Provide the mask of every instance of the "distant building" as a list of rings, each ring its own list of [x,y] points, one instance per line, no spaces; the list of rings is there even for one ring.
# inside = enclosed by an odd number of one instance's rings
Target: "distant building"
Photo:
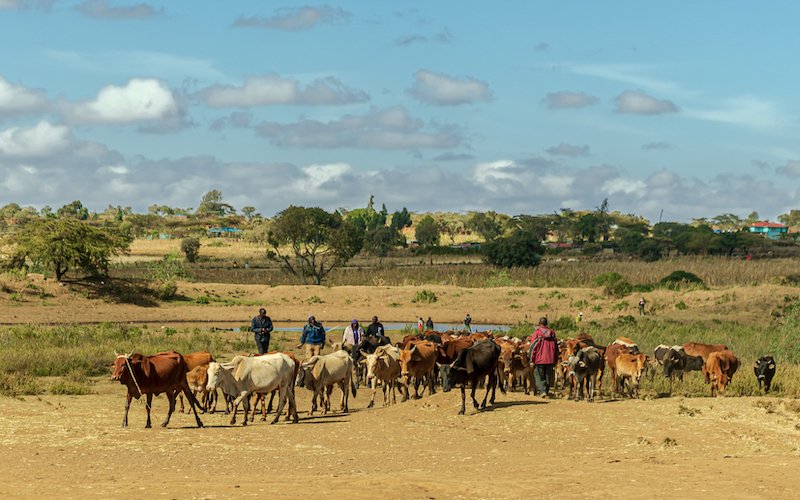
[[[237,238],[241,236],[242,230],[237,228],[227,227],[215,227],[207,229],[207,233],[209,237],[230,237]]]
[[[788,233],[788,227],[782,224],[765,221],[761,221],[751,224],[747,229],[752,233],[760,234],[769,239],[775,240],[779,239],[782,234]]]

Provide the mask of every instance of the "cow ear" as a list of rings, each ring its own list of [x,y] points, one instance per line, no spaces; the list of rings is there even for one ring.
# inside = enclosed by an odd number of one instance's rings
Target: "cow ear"
[[[465,363],[466,372],[470,374],[474,371],[473,360],[472,352],[467,352]]]
[[[775,364],[770,364],[769,366],[768,364],[768,369],[775,369]]]

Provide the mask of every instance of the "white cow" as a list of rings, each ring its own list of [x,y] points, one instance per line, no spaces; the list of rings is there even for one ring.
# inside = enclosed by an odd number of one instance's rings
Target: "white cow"
[[[387,390],[391,392],[392,405],[396,403],[396,396],[395,391],[397,380],[401,373],[401,368],[399,363],[400,353],[400,349],[391,345],[385,345],[377,348],[373,354],[369,354],[363,351],[360,352],[364,357],[360,362],[365,364],[367,368],[367,381],[371,384],[372,392],[371,398],[368,408],[373,407],[376,390],[377,381],[381,381],[383,392],[383,406],[388,405]]]
[[[247,425],[247,416],[250,408],[249,395],[253,393],[268,393],[277,389],[279,393],[279,404],[275,419],[271,423],[277,422],[287,400],[295,423],[298,421],[296,406],[292,384],[294,383],[295,369],[294,361],[287,355],[279,353],[255,357],[237,356],[229,363],[219,363],[213,362],[209,364],[207,388],[211,391],[219,386],[226,394],[235,395],[233,416],[230,424],[236,423],[236,408],[238,404],[244,402],[245,415],[242,425]]]
[[[348,405],[349,397],[347,388],[351,388],[353,397],[356,397],[357,389],[355,383],[354,365],[351,355],[345,351],[339,351],[326,355],[316,355],[303,362],[299,371],[297,385],[305,387],[313,392],[310,416],[317,410],[317,399],[322,404],[325,414],[330,410],[330,397],[334,384],[338,384],[342,392],[341,409],[346,414],[349,410]]]

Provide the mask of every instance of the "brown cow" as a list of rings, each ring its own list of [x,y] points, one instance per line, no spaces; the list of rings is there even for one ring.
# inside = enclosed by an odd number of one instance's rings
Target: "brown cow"
[[[616,391],[620,394],[624,393],[625,380],[630,380],[630,384],[629,397],[638,397],[640,379],[647,369],[648,359],[646,355],[640,353],[635,355],[628,353],[620,353],[616,358]]]
[[[615,343],[613,343],[606,348],[605,355],[606,366],[607,366],[612,380],[616,380],[617,371],[616,370],[616,363],[617,357],[621,354],[630,354],[631,350],[628,346]]]
[[[185,359],[182,355],[173,351],[159,353],[152,356],[144,356],[139,353],[132,353],[128,355],[117,355],[113,365],[114,369],[112,377],[127,387],[125,411],[122,426],[127,426],[130,403],[133,398],[139,399],[142,395],[146,395],[146,403],[147,417],[146,428],[151,428],[151,409],[153,395],[166,394],[169,401],[169,411],[161,427],[166,427],[175,408],[176,392],[183,392],[192,407],[198,428],[203,426],[196,409],[199,404],[189,388],[186,376],[188,371]]]
[[[711,388],[711,396],[714,397],[725,389],[732,379],[739,366],[739,360],[731,351],[725,350],[713,351],[709,353],[706,363],[706,372],[710,378]]]
[[[702,371],[705,383],[709,383],[709,376],[706,369],[705,364],[707,362],[709,354],[712,352],[727,350],[727,347],[723,344],[708,344],[693,342],[689,342],[683,345],[684,353],[690,356],[698,356],[702,357],[704,364]]]
[[[207,390],[207,377],[208,365],[199,365],[187,373],[186,378],[190,389],[196,398],[199,393],[202,395],[200,400],[201,406],[204,411],[209,411],[212,403],[216,405],[216,390],[212,391]]]
[[[438,351],[437,346],[434,342],[426,341],[418,341],[412,343],[400,352],[401,379],[405,385],[403,401],[409,399],[409,391],[408,387],[411,382],[411,378],[414,377],[415,398],[418,399],[422,396],[419,393],[419,386],[421,382],[426,381],[429,389],[429,395],[435,394],[434,385],[434,369]]]
[[[457,337],[447,340],[443,340],[442,344],[438,346],[437,361],[440,364],[450,364],[455,361],[460,351],[469,347],[474,344],[475,340],[467,336],[462,337]]]
[[[183,355],[187,365],[187,374],[199,366],[208,366],[209,362],[216,361],[209,351],[199,351]],[[183,395],[179,393],[180,407],[180,412],[183,413],[185,408],[184,404]],[[216,403],[216,389],[214,392],[215,405]],[[208,409],[205,407],[204,411]]]

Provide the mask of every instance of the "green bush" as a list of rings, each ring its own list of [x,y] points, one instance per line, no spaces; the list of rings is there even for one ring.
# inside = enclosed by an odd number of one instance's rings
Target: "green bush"
[[[509,268],[516,267],[533,267],[538,266],[541,260],[544,250],[538,237],[532,233],[519,230],[509,236],[497,239],[485,244],[481,247],[488,263],[496,266]]]
[[[685,303],[684,301],[680,301],[674,305],[677,310],[684,310],[688,309],[688,307]]]
[[[199,239],[194,237],[190,237],[182,240],[181,245],[181,251],[185,254],[187,262],[195,263],[199,255],[199,250],[201,245]]]
[[[11,373],[7,373],[0,371],[0,396],[18,397],[25,395],[34,395],[41,394],[43,390],[34,377],[28,374]]]
[[[621,298],[632,292],[633,288],[631,284],[619,273],[615,272],[608,272],[597,276],[594,281],[596,285],[603,287],[604,293],[608,296],[617,298]]]
[[[156,284],[153,293],[156,298],[160,300],[167,300],[171,299],[175,297],[177,293],[177,281],[173,278],[169,278]]]
[[[704,287],[704,283],[703,280],[693,273],[681,270],[678,270],[673,272],[659,281],[659,284],[664,287],[671,289],[678,289],[686,287]]]
[[[412,303],[433,303],[437,301],[437,297],[434,292],[426,289],[424,289],[417,292],[415,296],[412,300]]]

